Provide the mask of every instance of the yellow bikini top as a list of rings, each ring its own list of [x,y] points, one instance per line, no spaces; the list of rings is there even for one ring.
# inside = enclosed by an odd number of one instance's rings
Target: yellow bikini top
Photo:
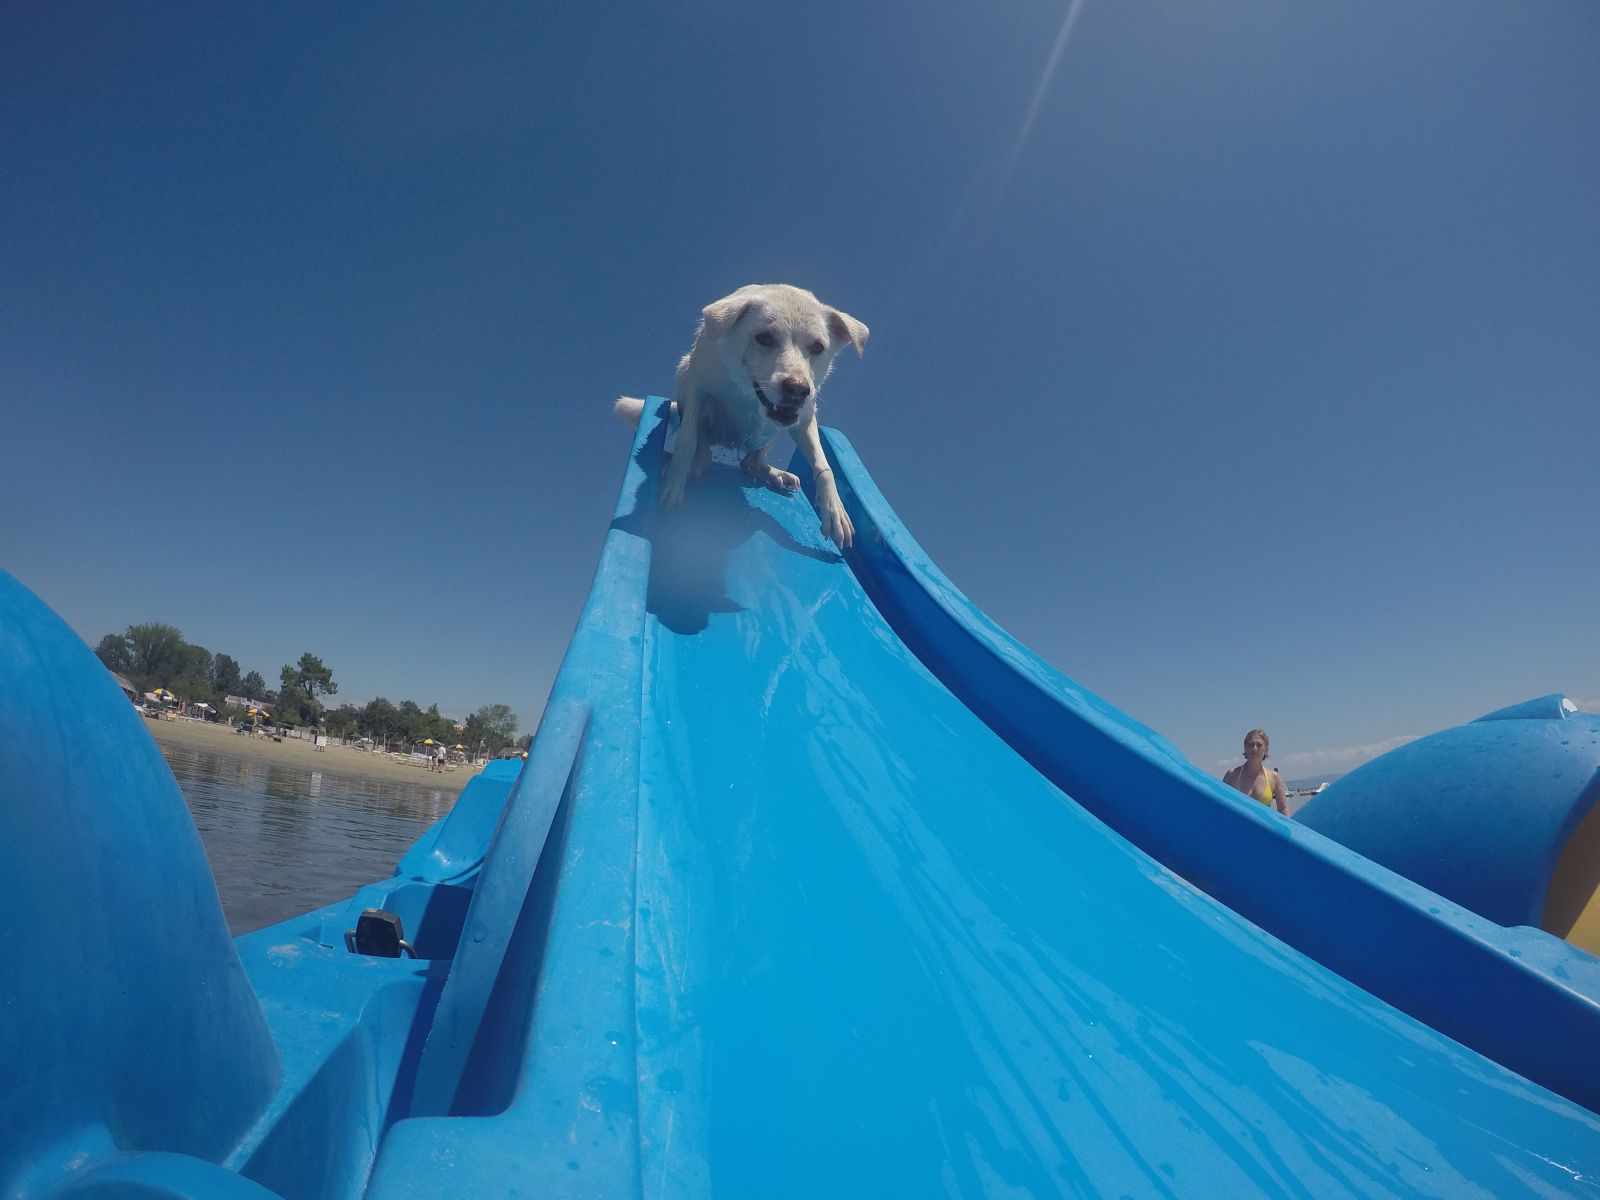
[[[1275,799],[1270,771],[1263,765],[1260,777],[1265,783],[1267,794],[1265,798],[1256,796],[1253,790],[1246,791],[1241,786],[1240,790],[1259,803],[1272,807]],[[1239,782],[1243,784],[1243,765],[1239,769]]]

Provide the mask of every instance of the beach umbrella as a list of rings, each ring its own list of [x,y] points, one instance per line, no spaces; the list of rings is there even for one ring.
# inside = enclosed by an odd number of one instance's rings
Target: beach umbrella
[[[423,740],[421,744],[426,745],[431,745],[435,744],[433,739],[431,737]]]
[[[465,749],[464,745],[460,743],[456,743],[452,749],[460,750]]]

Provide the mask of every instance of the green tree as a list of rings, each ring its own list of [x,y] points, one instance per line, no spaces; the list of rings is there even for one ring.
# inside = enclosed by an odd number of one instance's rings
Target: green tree
[[[117,634],[106,634],[95,647],[95,654],[109,670],[127,676],[132,669],[133,663],[131,649],[125,636]]]
[[[298,663],[293,667],[286,665],[282,668],[282,679],[285,686],[292,686],[315,699],[337,693],[338,687],[332,676],[331,670],[318,657],[307,652],[302,655]]]
[[[167,686],[181,700],[188,704],[200,702],[212,702],[216,699],[213,687],[208,678],[187,674],[168,682]]]
[[[466,719],[463,741],[477,754],[495,755],[515,740],[518,722],[516,715],[506,704],[493,704],[478,709]]]
[[[270,711],[274,720],[287,726],[298,726],[315,720],[316,710],[311,698],[296,688],[285,685],[270,704]]]
[[[279,699],[279,710],[273,714],[279,717],[292,717],[296,723],[316,722],[324,708],[320,697],[335,694],[338,689],[330,670],[318,657],[306,652],[295,666],[286,665],[281,669]]]
[[[215,691],[221,698],[231,694],[238,694],[242,683],[239,663],[228,655],[223,653],[217,653],[214,658],[211,680]]]
[[[147,690],[159,686],[166,686],[184,675],[187,664],[187,644],[177,628],[160,622],[129,626],[126,636],[130,654],[130,678],[142,689]]]
[[[425,731],[426,721],[422,710],[416,702],[408,699],[399,703],[397,711],[400,735],[407,741],[414,743],[427,736]]]
[[[266,685],[263,677],[257,672],[252,670],[246,674],[241,682],[243,693],[247,698],[262,698],[266,690]]]
[[[447,745],[452,745],[458,740],[456,722],[452,719],[440,713],[437,704],[433,704],[423,714],[423,736],[432,738]]]
[[[343,703],[338,708],[324,713],[324,721],[329,731],[347,740],[360,729],[360,710],[350,703]]]
[[[211,681],[215,671],[215,656],[204,647],[193,644],[186,644],[182,654],[182,668],[179,676],[203,681],[209,691],[213,686]]]
[[[374,738],[382,745],[387,745],[390,740],[399,733],[400,720],[396,707],[385,698],[380,696],[375,698],[362,708],[359,713],[359,726],[363,733]]]

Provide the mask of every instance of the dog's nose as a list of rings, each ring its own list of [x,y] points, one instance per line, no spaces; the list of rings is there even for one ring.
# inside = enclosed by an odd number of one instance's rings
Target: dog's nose
[[[785,378],[781,384],[781,389],[784,400],[789,404],[798,405],[804,402],[811,394],[811,387],[805,380],[798,378]]]

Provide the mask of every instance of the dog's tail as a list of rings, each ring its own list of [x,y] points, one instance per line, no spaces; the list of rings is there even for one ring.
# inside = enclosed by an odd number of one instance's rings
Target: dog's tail
[[[630,425],[637,426],[643,411],[645,403],[644,399],[624,396],[618,398],[613,405],[614,412],[618,419]],[[671,411],[676,414],[677,406],[674,402]]]

